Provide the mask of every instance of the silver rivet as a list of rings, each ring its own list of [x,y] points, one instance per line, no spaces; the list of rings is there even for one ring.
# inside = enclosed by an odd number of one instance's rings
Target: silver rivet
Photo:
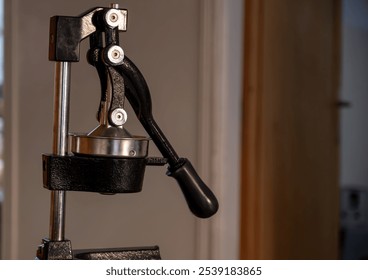
[[[124,57],[124,53],[123,49],[119,46],[115,45],[115,46],[110,47],[107,52],[107,57],[110,62],[114,64],[121,64],[123,61]]]
[[[124,19],[121,17],[121,13],[119,10],[113,9],[111,9],[107,11],[105,17],[105,21],[110,27],[114,28],[118,26],[119,26],[121,19]]]
[[[114,125],[121,126],[127,121],[127,114],[125,110],[121,108],[116,108],[111,114],[111,120]]]
[[[119,18],[117,14],[113,13],[111,15],[110,13],[110,18],[111,22],[116,22],[118,19]]]

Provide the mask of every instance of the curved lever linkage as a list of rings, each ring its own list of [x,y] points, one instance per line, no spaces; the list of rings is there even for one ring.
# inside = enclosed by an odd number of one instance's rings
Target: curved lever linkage
[[[169,166],[167,175],[176,179],[184,195],[188,205],[193,214],[201,218],[207,218],[215,214],[219,207],[217,199],[213,193],[201,179],[188,159],[179,157],[155,121],[152,114],[152,104],[150,92],[147,84],[143,76],[139,70],[130,59],[125,56],[122,65],[114,66],[118,73],[123,76],[125,82],[126,96],[142,125],[150,136],[164,157],[168,159]]]

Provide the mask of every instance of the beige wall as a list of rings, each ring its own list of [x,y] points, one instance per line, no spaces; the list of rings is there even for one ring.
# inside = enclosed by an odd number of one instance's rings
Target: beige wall
[[[21,1],[8,0],[7,4],[6,63],[6,152],[6,201],[5,239],[4,258],[32,259],[42,238],[48,236],[49,202],[49,191],[42,188],[41,171],[41,154],[51,152],[53,80],[54,63],[48,61],[48,31],[49,17],[55,15],[77,15],[94,6],[109,5],[111,1],[59,1],[55,0]],[[155,115],[158,123],[180,155],[192,158],[192,163],[196,165],[197,144],[196,140],[197,122],[199,19],[199,0],[162,0],[148,1],[126,0],[120,5],[129,11],[128,32],[121,36],[121,43],[127,55],[138,65],[145,76],[151,89]],[[149,167],[146,173],[144,189],[141,194],[106,196],[84,193],[67,193],[67,220],[66,235],[72,242],[74,248],[160,245],[163,259],[191,259],[195,257],[195,219],[190,213],[176,184],[172,179],[165,176],[165,167]],[[88,66],[83,58],[81,62],[72,66],[71,131],[86,132],[96,126],[95,115],[98,103],[99,89],[97,76],[92,67]],[[126,127],[133,133],[144,133],[131,113]],[[157,149],[153,148],[151,154],[158,155]]]

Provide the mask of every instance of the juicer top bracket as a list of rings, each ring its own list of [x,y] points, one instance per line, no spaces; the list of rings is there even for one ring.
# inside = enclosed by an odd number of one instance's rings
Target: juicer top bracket
[[[79,62],[80,58],[80,42],[95,32],[99,26],[106,26],[112,29],[117,29],[120,31],[127,31],[127,10],[116,7],[112,9],[97,7],[91,9],[79,16],[74,17],[70,16],[55,16],[50,19],[49,57],[49,61]]]

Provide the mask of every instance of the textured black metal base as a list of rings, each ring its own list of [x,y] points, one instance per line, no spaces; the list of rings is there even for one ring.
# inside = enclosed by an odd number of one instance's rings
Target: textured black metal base
[[[73,259],[73,256],[71,243],[69,240],[61,241],[51,241],[47,239],[43,239],[42,241],[43,243],[38,247],[37,254],[37,259],[42,260],[69,260]]]
[[[51,241],[47,239],[42,239],[43,243],[38,247],[37,254],[37,259],[42,260],[70,260],[74,259],[83,260],[160,260],[161,258],[158,246],[146,247],[120,248],[95,249],[77,250],[72,251],[72,246],[70,240],[60,241]]]
[[[151,247],[126,248],[107,249],[83,250],[78,250],[74,251],[74,259],[93,260],[160,260],[161,258],[158,245]]]
[[[129,193],[140,192],[142,188],[145,169],[147,162],[146,158],[118,158],[102,157],[80,156],[67,156],[43,155],[43,183],[44,187],[50,190],[73,191],[108,193]]]

